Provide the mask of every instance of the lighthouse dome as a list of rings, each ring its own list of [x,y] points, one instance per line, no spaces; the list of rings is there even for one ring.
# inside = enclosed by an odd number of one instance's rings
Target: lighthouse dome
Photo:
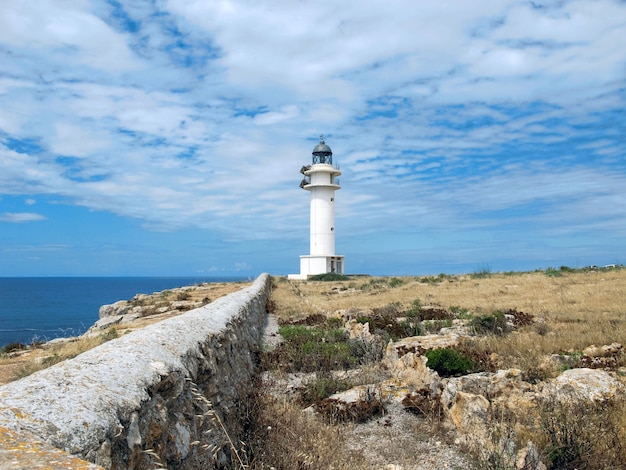
[[[313,149],[313,154],[319,154],[317,153],[326,154],[332,154],[332,152],[331,148],[327,145],[325,143],[323,139],[321,139],[319,144]]]

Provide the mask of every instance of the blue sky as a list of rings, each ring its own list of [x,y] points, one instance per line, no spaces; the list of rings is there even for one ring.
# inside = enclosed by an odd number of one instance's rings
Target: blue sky
[[[22,0],[3,3],[0,19],[0,276],[242,275],[298,273],[299,256],[308,252],[308,193],[299,188],[301,166],[308,163],[320,134],[324,134],[343,173],[336,199],[336,252],[345,256],[346,272],[397,275],[471,272],[486,268],[496,271],[626,263],[626,14],[626,1],[550,1],[330,1],[156,0],[152,1]]]

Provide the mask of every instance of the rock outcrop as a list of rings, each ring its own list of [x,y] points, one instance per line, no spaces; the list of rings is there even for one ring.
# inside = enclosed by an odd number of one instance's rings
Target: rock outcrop
[[[461,336],[458,329],[441,334],[411,337],[387,344],[382,364],[391,378],[378,383],[362,386],[331,396],[317,411],[346,417],[354,416],[357,421],[364,419],[372,410],[394,403],[426,415],[443,415],[446,425],[455,431],[458,442],[486,460],[498,454],[506,467],[528,470],[545,470],[546,466],[541,460],[536,445],[529,441],[524,448],[516,448],[514,440],[506,437],[495,438],[501,417],[508,416],[511,421],[517,423],[511,432],[527,433],[541,421],[540,410],[547,403],[559,403],[563,406],[576,406],[581,403],[606,402],[626,399],[626,386],[608,371],[584,367],[564,370],[556,378],[532,383],[525,380],[524,374],[519,368],[468,374],[457,377],[442,378],[428,367],[428,362],[424,354],[428,349],[451,348],[458,346]],[[577,364],[615,364],[623,349],[620,343],[587,347],[575,360],[562,362],[563,355],[558,356],[559,365],[567,367]],[[346,326],[351,338],[373,341],[368,326],[351,321]],[[551,364],[556,364],[555,359],[550,357]]]

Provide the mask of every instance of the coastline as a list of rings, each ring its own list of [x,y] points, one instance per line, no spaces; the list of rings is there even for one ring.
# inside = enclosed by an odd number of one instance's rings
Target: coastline
[[[248,281],[248,277],[209,277],[187,276],[185,277],[0,277],[0,348],[12,343],[20,343],[26,345],[50,341],[58,338],[78,336],[86,332],[97,320],[100,307],[124,299],[130,299],[137,295],[158,292],[204,283],[235,283]]]

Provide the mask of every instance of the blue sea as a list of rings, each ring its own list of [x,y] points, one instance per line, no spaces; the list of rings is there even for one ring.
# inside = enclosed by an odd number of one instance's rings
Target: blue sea
[[[119,300],[127,300],[139,293],[150,294],[164,290],[206,282],[234,282],[248,279],[239,277],[80,277],[4,278],[0,277],[0,347],[9,343],[18,342],[29,344],[35,341],[48,341],[55,338],[80,335],[97,321],[100,305],[113,303]]]

